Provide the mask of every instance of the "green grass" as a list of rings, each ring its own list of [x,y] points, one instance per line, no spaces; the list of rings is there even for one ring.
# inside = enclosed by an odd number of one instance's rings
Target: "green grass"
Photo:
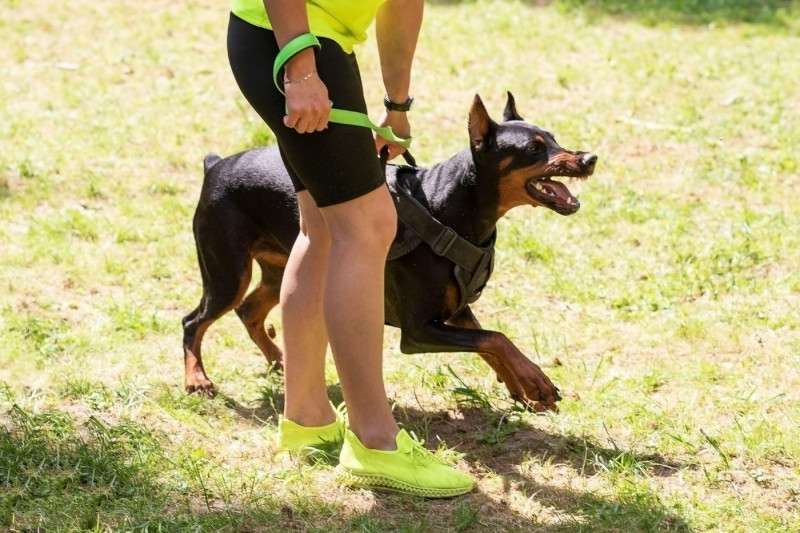
[[[795,1],[429,1],[415,66],[414,155],[428,165],[466,147],[466,111],[476,92],[498,120],[510,89],[522,116],[554,133],[564,147],[594,151],[600,157],[596,174],[584,186],[581,211],[570,218],[522,207],[500,222],[496,273],[474,309],[483,326],[503,331],[560,386],[564,399],[557,414],[533,415],[515,404],[476,354],[400,355],[397,331],[386,329],[385,375],[397,418],[439,454],[468,468],[479,484],[475,493],[445,502],[347,490],[332,481],[332,459],[300,464],[276,452],[274,438],[283,399],[281,375],[271,374],[233,313],[217,323],[205,338],[204,359],[221,393],[214,401],[184,395],[180,320],[201,298],[191,224],[206,151],[229,154],[273,139],[239,94],[225,59],[226,3],[122,3],[4,0],[0,38],[0,288],[0,531],[564,531],[795,531],[800,529],[800,296],[800,205],[793,194],[800,185],[800,113],[795,72],[800,72],[800,5]],[[373,39],[359,53],[368,99],[377,113],[383,95]],[[341,399],[332,363],[328,369],[331,397]]]

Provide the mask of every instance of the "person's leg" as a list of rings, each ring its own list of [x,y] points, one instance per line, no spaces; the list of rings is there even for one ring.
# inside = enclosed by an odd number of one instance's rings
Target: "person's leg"
[[[382,369],[384,314],[384,271],[386,255],[395,233],[396,213],[387,189],[381,187],[354,200],[318,209],[307,191],[298,192],[301,217],[301,231],[290,255],[281,287],[281,306],[283,321],[285,385],[286,389],[284,417],[302,426],[317,427],[329,424],[336,419],[327,398],[324,368],[327,342],[329,336],[347,409],[350,428],[367,448],[389,450],[396,448],[395,438],[399,430],[392,415],[385,392]]]
[[[327,131],[300,135],[281,124],[286,105],[282,95],[274,88],[267,66],[278,52],[273,34],[231,16],[228,48],[232,71],[243,94],[276,135],[285,163],[298,193],[303,229],[291,252],[284,277],[281,298],[284,328],[286,396],[285,417],[278,423],[281,447],[291,450],[344,438],[336,477],[345,485],[370,488],[384,488],[429,497],[448,497],[472,490],[472,478],[441,462],[397,427],[388,404],[382,374],[384,272],[386,255],[396,231],[396,212],[387,190],[369,130],[330,123]],[[325,42],[317,57],[318,73],[325,82],[333,103],[344,109],[367,112],[356,61],[333,42]],[[329,336],[348,410],[350,430],[345,430],[341,417],[328,424],[334,417],[327,398],[324,375],[325,337]]]
[[[370,332],[373,339],[368,350],[361,349],[360,337],[352,337],[351,327],[332,344],[336,353],[350,351],[350,344],[357,345],[359,354],[374,352],[365,375],[378,377],[369,379],[369,390],[383,391],[380,355],[382,349],[383,307],[383,267],[387,251],[396,229],[395,211],[387,192],[370,131],[365,128],[333,124],[324,132],[300,134],[282,124],[286,101],[274,86],[267,63],[279,52],[273,34],[232,16],[230,20],[228,50],[232,71],[243,94],[276,135],[286,167],[296,188],[304,228],[293,247],[284,275],[281,292],[286,388],[284,419],[308,427],[318,427],[332,418],[331,408],[324,394],[325,323],[323,319],[324,285],[332,289],[333,315],[342,312],[345,325],[351,318],[359,325],[361,309],[371,318],[359,326]],[[328,87],[330,96],[337,106],[359,112],[367,111],[355,56],[345,54],[335,42],[324,39],[322,49],[317,53],[318,73]],[[334,264],[327,260],[330,228],[320,210],[330,210],[330,217],[337,227]],[[371,210],[359,207],[372,205],[370,193],[382,189],[378,213],[383,210],[392,217],[382,223]],[[367,296],[375,301],[366,301],[357,287],[361,274],[346,278],[349,266],[369,275]],[[358,428],[369,413],[355,403],[351,418]],[[385,394],[381,394],[377,411],[382,421],[390,414]],[[365,270],[361,264],[361,253],[372,259]],[[386,227],[377,228],[380,235],[378,247],[374,242],[376,227],[386,222]],[[370,392],[367,396],[373,401],[377,394]],[[345,374],[352,365],[344,362]],[[339,277],[347,287],[339,287]],[[332,263],[332,276],[327,272]],[[327,284],[326,276],[334,280]],[[345,393],[347,400],[354,395]]]
[[[297,195],[300,212],[300,233],[291,251],[282,282],[280,297],[283,327],[284,353],[285,397],[284,417],[302,426],[313,427],[323,426],[333,422],[335,418],[328,399],[325,378],[325,360],[328,340],[323,315],[323,291],[330,244],[326,223],[308,191],[300,191]]]
[[[367,448],[389,450],[396,448],[395,439],[399,429],[390,410],[383,382],[382,363],[384,317],[384,272],[386,257],[396,231],[396,212],[387,188],[381,187],[357,198],[343,203],[321,208],[331,238],[323,300],[325,321],[343,393],[348,410],[349,427]]]

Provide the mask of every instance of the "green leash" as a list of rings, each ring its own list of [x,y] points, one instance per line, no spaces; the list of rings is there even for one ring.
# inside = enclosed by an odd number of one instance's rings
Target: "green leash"
[[[382,127],[373,123],[366,114],[354,111],[332,108],[330,112],[329,121],[340,124],[369,128],[385,139],[398,144],[408,149],[411,143],[411,138],[403,138],[396,136],[389,125]],[[319,49],[321,45],[316,37],[310,33],[306,33],[294,38],[281,49],[275,60],[273,67],[273,80],[277,89],[285,96],[285,93],[278,80],[279,73],[289,59],[304,49],[312,47]]]

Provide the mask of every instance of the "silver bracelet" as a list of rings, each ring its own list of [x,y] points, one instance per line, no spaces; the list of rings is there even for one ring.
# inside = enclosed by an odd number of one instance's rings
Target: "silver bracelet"
[[[284,79],[284,85],[294,84],[298,84],[306,81],[310,79],[313,75],[317,73],[317,69],[315,69],[302,77],[297,79],[291,80],[287,78]]]

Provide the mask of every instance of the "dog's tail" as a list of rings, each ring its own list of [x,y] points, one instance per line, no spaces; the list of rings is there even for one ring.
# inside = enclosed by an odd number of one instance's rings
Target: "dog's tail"
[[[204,158],[203,165],[204,163],[204,174],[207,174],[211,167],[222,159],[220,156],[214,153],[208,153]]]

